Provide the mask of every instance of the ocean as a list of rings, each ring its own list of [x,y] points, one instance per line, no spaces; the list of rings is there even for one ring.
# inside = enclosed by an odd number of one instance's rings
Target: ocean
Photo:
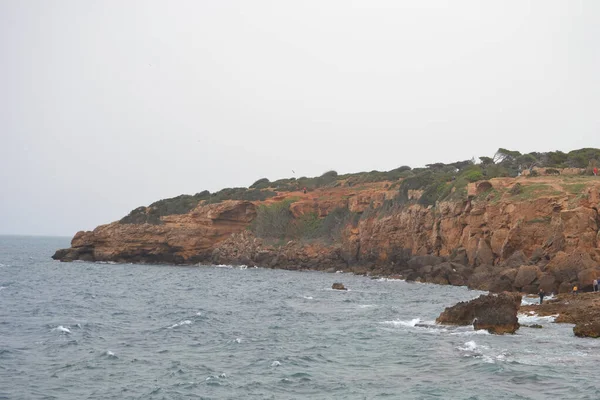
[[[305,272],[224,266],[126,265],[76,262],[62,263],[50,259],[55,249],[68,247],[69,238],[0,236],[0,399],[462,399],[600,399],[600,340],[575,338],[570,324],[552,324],[552,317],[520,316],[521,323],[540,323],[543,329],[521,328],[516,335],[496,336],[467,327],[438,326],[433,321],[445,307],[483,294],[463,287],[440,286],[358,276],[342,273]],[[342,282],[349,291],[331,290],[333,282]]]

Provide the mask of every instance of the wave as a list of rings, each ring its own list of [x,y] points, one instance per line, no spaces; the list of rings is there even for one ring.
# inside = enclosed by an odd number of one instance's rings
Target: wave
[[[377,307],[377,305],[369,304],[362,304],[358,305],[358,308],[363,309],[372,308]]]
[[[520,324],[526,324],[547,323],[553,323],[558,316],[558,314],[554,315],[546,316],[540,316],[531,310],[528,314],[520,313],[517,316]]]
[[[281,365],[282,364],[278,361],[276,360],[272,362],[271,367],[277,367]]]
[[[114,359],[118,358],[115,354],[114,352],[107,350],[103,355],[107,356],[109,358],[114,358]]]
[[[485,335],[491,335],[487,330],[483,329],[476,330],[470,326],[469,325],[469,330],[464,331],[452,332],[450,333],[451,335],[460,336]]]
[[[521,301],[521,305],[538,305],[539,303],[539,297],[536,295],[526,295],[528,296],[523,296]],[[551,300],[555,298],[554,294],[551,294],[544,296],[545,301],[546,300]]]
[[[185,321],[180,321],[180,322],[173,325],[167,328],[169,329],[173,329],[178,327],[180,326],[193,324],[191,320],[183,320]]]
[[[67,334],[71,334],[71,329],[70,331],[69,327],[64,327],[61,325],[53,329],[52,330],[52,331],[56,331]]]
[[[415,318],[409,321],[405,320],[400,320],[384,321],[383,324],[385,324],[395,326],[414,327],[421,322],[421,318]]]
[[[303,298],[308,300],[312,300],[315,299],[311,296],[302,296]]]

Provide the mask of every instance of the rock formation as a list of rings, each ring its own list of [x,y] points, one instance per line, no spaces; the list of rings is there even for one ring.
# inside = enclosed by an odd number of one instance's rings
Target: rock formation
[[[559,176],[496,178],[469,184],[466,197],[438,202],[433,207],[419,204],[409,198],[400,201],[393,182],[365,183],[357,187],[342,183],[308,192],[278,192],[275,197],[257,201],[227,200],[212,205],[202,201],[187,213],[160,216],[158,223],[126,223],[122,221],[100,226],[90,232],[77,232],[69,248],[57,251],[53,258],[65,261],[77,260],[181,264],[206,263],[255,265],[269,268],[341,270],[363,274],[400,276],[408,280],[458,285],[497,292],[512,291],[536,293],[541,286],[546,292],[567,292],[576,284],[584,291],[590,290],[593,277],[600,277],[599,227],[600,181],[590,177]],[[257,237],[249,230],[261,206],[288,201],[291,223],[311,218],[324,220],[340,209],[353,218],[346,220],[336,236],[307,240],[300,237],[269,238]],[[411,190],[409,196],[422,196],[424,192]]]
[[[497,334],[514,333],[519,327],[517,315],[521,301],[521,296],[517,294],[504,292],[506,293],[482,295],[478,298],[467,302],[461,302],[451,307],[446,308],[436,320],[437,323],[449,325],[473,325],[475,330],[484,329],[491,333]]]

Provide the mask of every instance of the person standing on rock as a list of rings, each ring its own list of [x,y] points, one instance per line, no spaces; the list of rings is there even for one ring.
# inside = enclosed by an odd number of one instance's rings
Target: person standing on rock
[[[596,292],[598,291],[598,281],[599,280],[595,279],[593,281],[593,291]]]
[[[538,295],[539,293],[540,303],[539,302],[540,306],[543,302],[543,299],[545,295],[545,293],[541,287],[539,290],[539,291]]]
[[[575,295],[579,294],[578,293],[578,288],[579,287],[575,286],[574,285],[572,293]]]

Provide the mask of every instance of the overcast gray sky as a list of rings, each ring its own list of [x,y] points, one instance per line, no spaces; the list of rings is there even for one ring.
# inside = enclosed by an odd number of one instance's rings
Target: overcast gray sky
[[[342,173],[461,160],[493,153],[500,146],[525,152],[600,147],[600,2],[568,0],[510,1],[380,1],[376,0],[260,1],[0,0],[0,233],[68,235],[119,219],[133,208],[179,194],[249,185],[261,177],[316,176],[332,168]]]

